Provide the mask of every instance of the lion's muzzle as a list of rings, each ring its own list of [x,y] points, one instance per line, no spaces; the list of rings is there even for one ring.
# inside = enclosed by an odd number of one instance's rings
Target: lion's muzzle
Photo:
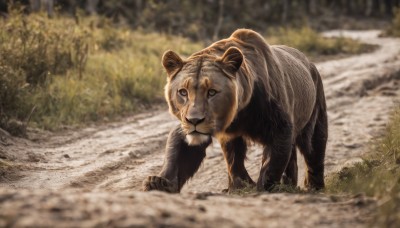
[[[205,117],[201,116],[197,116],[193,117],[194,116],[189,116],[185,118],[186,123],[186,127],[188,127],[187,131],[186,140],[189,145],[199,145],[208,142],[211,138],[211,133],[207,131],[209,130],[204,129],[205,121]]]
[[[211,135],[199,133],[198,132],[194,132],[186,135],[186,140],[188,144],[192,146],[199,145],[206,143],[208,143],[211,139]]]

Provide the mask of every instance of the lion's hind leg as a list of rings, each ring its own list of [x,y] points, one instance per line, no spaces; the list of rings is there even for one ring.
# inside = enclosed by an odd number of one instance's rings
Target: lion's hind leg
[[[298,137],[296,141],[299,148],[304,157],[307,166],[304,184],[306,188],[311,189],[318,190],[324,188],[324,162],[327,139],[328,135],[327,113],[323,110],[318,109],[314,114],[318,116],[315,118],[311,118],[315,121],[310,121],[307,125],[303,130],[302,134]]]
[[[297,146],[293,145],[290,159],[288,164],[282,177],[282,183],[288,185],[297,186],[298,180],[298,175],[297,156],[296,147]]]

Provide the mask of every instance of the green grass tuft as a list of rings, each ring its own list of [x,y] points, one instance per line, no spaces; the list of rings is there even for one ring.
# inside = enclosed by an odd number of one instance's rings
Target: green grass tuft
[[[273,193],[290,193],[295,194],[308,193],[311,192],[303,189],[302,189],[298,186],[289,185],[283,184],[279,184],[281,185],[275,185],[270,192]]]
[[[358,193],[363,192],[370,196],[378,198],[379,202],[379,209],[374,220],[374,226],[391,227],[400,224],[400,126],[400,106],[393,114],[392,118],[389,123],[385,134],[381,139],[377,140],[371,148],[371,152],[364,158],[363,162],[357,163],[352,167],[348,167],[343,169],[339,172],[328,177],[326,191],[330,193]]]
[[[287,193],[298,194],[309,193],[311,192],[303,189],[302,189],[298,186],[289,185],[283,184],[277,184],[269,191],[267,192],[274,193]],[[249,184],[245,184],[245,186],[239,189],[233,190],[228,193],[230,194],[244,196],[251,194],[258,193],[256,186],[253,186]]]

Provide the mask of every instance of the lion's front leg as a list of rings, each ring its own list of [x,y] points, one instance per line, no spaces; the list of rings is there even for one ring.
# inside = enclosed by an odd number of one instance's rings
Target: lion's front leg
[[[229,183],[227,191],[230,191],[243,188],[249,185],[255,186],[254,182],[249,175],[245,167],[244,163],[246,156],[247,147],[246,143],[242,137],[238,137],[233,139],[227,139],[223,137],[219,137],[219,140],[224,153],[224,155],[227,165],[229,177]]]
[[[177,185],[177,184],[174,183],[163,177],[159,176],[148,176],[148,177],[143,183],[143,190],[146,191],[157,190],[166,192],[171,193],[175,193],[179,192]]]
[[[172,193],[179,193],[184,184],[193,176],[200,166],[206,154],[205,151],[208,146],[211,142],[211,139],[209,142],[194,146],[189,146],[185,140],[185,135],[183,135],[180,125],[173,129],[170,133],[167,141],[165,157],[163,167],[158,176],[149,176],[143,183],[143,190],[146,191],[157,190]]]

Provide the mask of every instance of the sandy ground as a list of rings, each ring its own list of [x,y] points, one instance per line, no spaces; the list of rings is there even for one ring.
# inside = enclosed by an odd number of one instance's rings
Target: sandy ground
[[[119,122],[72,131],[68,130],[61,133],[30,132],[30,140],[14,138],[0,131],[0,161],[4,171],[0,175],[0,226],[59,226],[63,227],[90,226],[128,226],[229,227],[365,227],[376,206],[375,201],[362,195],[348,196],[334,196],[323,194],[256,193],[243,196],[222,194],[221,190],[227,187],[227,172],[220,148],[216,141],[207,151],[207,158],[197,174],[184,188],[181,194],[172,195],[159,192],[140,192],[141,184],[145,177],[159,173],[163,160],[163,152],[168,132],[178,122],[163,109],[131,117]],[[359,39],[363,42],[380,45],[379,49],[372,53],[316,64],[323,77],[329,112],[329,138],[325,164],[327,173],[332,172],[358,161],[368,147],[368,142],[382,131],[392,109],[400,96],[400,39],[378,38],[379,31],[332,31],[324,35],[331,36],[343,35]],[[256,180],[261,162],[261,149],[253,145],[248,154],[247,167],[251,176]],[[303,162],[299,161],[300,182],[302,182],[304,169]]]

